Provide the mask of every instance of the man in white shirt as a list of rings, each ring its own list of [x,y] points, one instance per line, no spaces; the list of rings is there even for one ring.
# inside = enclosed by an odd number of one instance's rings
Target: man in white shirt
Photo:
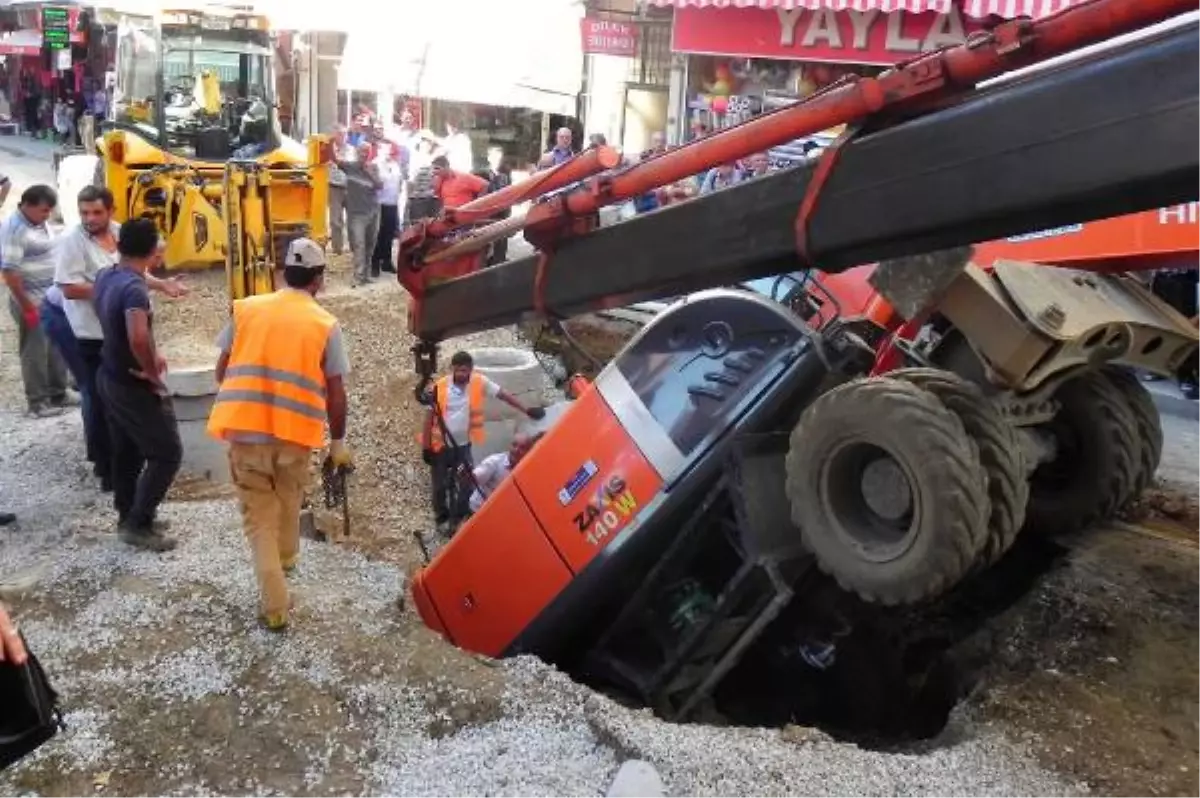
[[[441,533],[465,517],[468,509],[468,497],[465,491],[458,489],[458,476],[462,467],[472,467],[471,446],[484,443],[484,407],[488,398],[496,398],[533,420],[545,418],[545,410],[540,407],[528,408],[490,379],[473,371],[473,359],[469,353],[462,351],[453,354],[451,361],[452,373],[437,380],[433,387],[433,406],[427,415],[420,437],[424,462],[431,466],[434,517]]]
[[[376,161],[378,165],[382,184],[377,193],[380,209],[380,222],[373,253],[371,275],[377,278],[381,272],[396,273],[393,257],[393,245],[398,233],[403,210],[403,188],[407,178],[408,158],[407,151],[400,145],[389,141],[382,144]]]
[[[509,450],[486,457],[473,470],[475,485],[469,499],[470,514],[478,512],[488,497],[494,493],[530,449],[537,439],[524,433],[517,433],[510,444]]]
[[[42,307],[42,323],[75,378],[82,397],[84,430],[88,457],[104,491],[111,490],[111,450],[103,402],[95,388],[96,375],[100,367],[103,332],[92,301],[92,294],[96,276],[100,269],[116,265],[120,257],[117,251],[117,242],[120,226],[113,219],[113,195],[107,188],[87,185],[79,194],[77,203],[81,222],[67,230],[59,240],[53,280],[62,300],[56,305],[47,298]],[[171,297],[183,296],[188,290],[177,280],[163,280],[147,274],[146,281],[149,288]]]

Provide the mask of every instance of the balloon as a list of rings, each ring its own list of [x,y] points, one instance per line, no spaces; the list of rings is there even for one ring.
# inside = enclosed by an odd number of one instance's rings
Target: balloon
[[[725,114],[728,108],[728,98],[721,96],[712,98],[711,107],[714,113],[721,114]]]

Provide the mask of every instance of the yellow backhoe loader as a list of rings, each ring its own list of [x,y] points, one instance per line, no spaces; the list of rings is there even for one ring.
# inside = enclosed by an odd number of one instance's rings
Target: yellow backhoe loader
[[[327,238],[328,165],[331,152],[325,137],[313,136],[304,145],[281,134],[275,112],[272,38],[267,18],[212,5],[201,10],[166,10],[153,17],[123,16],[118,24],[116,78],[108,119],[103,121],[94,154],[68,155],[59,165],[59,186],[64,198],[64,216],[68,221],[79,181],[102,183],[113,191],[117,221],[144,216],[156,219],[166,244],[166,270],[203,269],[226,265],[231,299],[272,290],[272,273],[290,241],[304,235],[323,243]]]

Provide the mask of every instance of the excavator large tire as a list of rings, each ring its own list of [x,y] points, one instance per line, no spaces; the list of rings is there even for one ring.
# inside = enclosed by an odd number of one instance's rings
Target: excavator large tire
[[[1067,381],[1053,395],[1061,407],[1046,429],[1055,437],[1057,452],[1053,460],[1040,464],[1030,478],[1030,500],[1027,508],[1025,529],[1041,535],[1071,534],[1115,514],[1131,497],[1142,469],[1137,418],[1124,394],[1106,374],[1100,371],[1089,371]]]
[[[1124,503],[1135,500],[1151,485],[1161,461],[1163,446],[1163,432],[1159,412],[1148,390],[1132,371],[1116,367],[1105,367],[1101,372],[1119,392],[1133,416],[1137,427],[1137,473],[1133,482],[1132,491]]]
[[[992,565],[1011,547],[1024,522],[1029,493],[1024,454],[1015,430],[976,384],[950,371],[932,368],[908,368],[891,372],[888,376],[910,382],[932,393],[961,420],[967,433],[978,445],[980,461],[986,476],[990,507],[987,539],[976,565],[981,568]]]
[[[824,394],[805,410],[792,432],[786,463],[787,491],[792,517],[801,531],[803,544],[815,557],[820,568],[865,601],[887,605],[911,604],[934,598],[949,590],[970,570],[985,545],[990,510],[986,482],[977,447],[958,418],[935,395],[907,381],[880,377],[854,380]]]

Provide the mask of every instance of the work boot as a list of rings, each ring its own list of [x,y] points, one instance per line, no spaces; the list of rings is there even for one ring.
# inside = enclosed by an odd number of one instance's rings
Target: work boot
[[[35,418],[47,418],[60,415],[65,411],[66,407],[57,407],[48,402],[40,402],[29,405],[28,414]]]
[[[259,623],[267,630],[273,632],[281,632],[286,631],[289,623],[289,618],[288,613],[277,613],[275,614],[260,614],[259,619]]]
[[[171,528],[171,522],[164,519],[156,519],[151,522],[149,531],[154,534],[163,535]],[[118,517],[118,532],[127,527],[131,526],[130,522],[126,519]]]
[[[276,632],[281,632],[286,630],[289,626],[291,613],[295,606],[295,600],[294,596],[289,596],[288,607],[286,611],[278,613],[260,613],[258,617],[259,624],[269,631]]]
[[[119,539],[126,544],[149,551],[160,552],[165,552],[173,550],[177,544],[176,540],[165,536],[160,532],[156,531],[152,526],[137,526],[127,523],[119,527]]]
[[[78,407],[81,403],[81,398],[79,393],[68,388],[62,395],[51,398],[50,403],[51,406],[64,409],[74,407]]]

